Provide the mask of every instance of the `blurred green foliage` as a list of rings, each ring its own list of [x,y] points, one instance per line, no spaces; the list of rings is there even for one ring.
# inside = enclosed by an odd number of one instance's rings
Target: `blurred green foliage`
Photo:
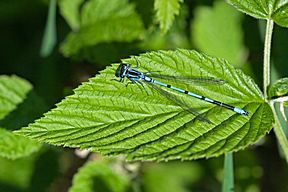
[[[224,58],[235,65],[239,67],[245,63],[247,54],[245,50],[245,46],[243,40],[244,39],[243,34],[241,23],[243,15],[225,2],[220,2],[215,2],[214,7],[202,6],[198,6],[195,10],[195,17],[192,21],[191,28],[191,32],[192,36],[191,38],[195,45],[199,50],[208,54]]]
[[[288,96],[288,78],[283,78],[278,80],[277,80],[274,84],[270,86],[269,90],[268,94],[269,92],[269,97],[275,97]]]
[[[139,21],[137,33],[133,31],[133,25],[128,26],[133,33],[131,37],[125,37],[126,41],[117,38],[107,41],[94,41],[91,46],[89,40],[80,41],[76,38],[69,46],[77,48],[75,54],[69,58],[64,57],[60,52],[60,47],[68,36],[81,29],[80,21],[74,16],[66,20],[60,15],[65,15],[63,9],[56,14],[57,32],[57,45],[47,58],[43,58],[39,55],[47,17],[49,0],[28,0],[24,1],[8,0],[1,0],[0,4],[1,42],[0,52],[2,61],[0,67],[1,74],[9,75],[14,74],[28,80],[33,85],[34,89],[19,106],[0,122],[1,127],[11,130],[19,129],[38,118],[46,111],[51,108],[67,94],[67,90],[70,90],[97,73],[111,63],[127,57],[152,50],[165,49],[188,48],[201,50],[219,57],[224,57],[253,76],[258,85],[262,87],[263,30],[266,25],[251,17],[240,13],[223,3],[210,0],[187,0],[182,3],[179,12],[170,28],[164,36],[161,32],[155,20],[154,0],[131,0],[124,3],[129,9],[131,14],[128,19]],[[45,145],[41,150],[31,156],[14,160],[0,158],[0,192],[34,192],[48,191],[59,192],[68,191],[72,184],[72,177],[88,158],[83,159],[75,155],[73,150],[55,148]],[[136,187],[132,187],[134,191],[156,191],[158,186],[163,190],[180,191],[220,191],[223,174],[223,157],[206,160],[200,160],[192,162],[145,163],[136,179],[131,176],[131,181]],[[276,150],[277,146],[274,135],[270,134],[256,145],[247,150],[234,154],[235,190],[251,192],[266,191],[288,192],[287,184],[283,181],[288,180],[287,171],[287,164],[281,158]],[[273,81],[288,75],[287,59],[288,37],[287,29],[275,26],[272,53],[273,67]],[[105,30],[113,31],[113,27],[117,25],[116,21],[110,23],[108,17],[107,22],[94,25],[104,34]],[[90,45],[78,52],[78,45]],[[115,7],[115,12],[121,14],[120,7]],[[101,8],[96,14],[91,10],[92,15],[101,15]],[[95,26],[89,36],[93,37]],[[220,27],[227,29],[222,32]],[[110,27],[105,29],[105,23]],[[82,5],[82,1],[76,1]],[[80,10],[74,7],[74,11]],[[115,32],[119,30],[119,25]]]
[[[87,192],[99,191],[124,192],[129,188],[129,180],[128,176],[126,176],[119,171],[118,170],[118,174],[117,171],[113,170],[113,164],[108,161],[103,161],[99,160],[97,161],[92,161],[88,162],[81,168],[77,174],[73,179],[73,187],[69,189],[69,192],[76,192],[80,191]]]

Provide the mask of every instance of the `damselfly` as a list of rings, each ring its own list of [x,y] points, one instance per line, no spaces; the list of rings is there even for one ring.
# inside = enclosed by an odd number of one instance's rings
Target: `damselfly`
[[[183,89],[181,89],[154,79],[151,76],[149,72],[145,73],[146,72],[141,72],[136,69],[131,67],[133,65],[125,63],[121,63],[117,69],[115,75],[115,76],[120,78],[120,82],[123,82],[125,77],[129,79],[132,83],[136,84],[138,83],[139,84],[145,89],[143,82],[146,83],[153,88],[169,99],[173,101],[189,112],[191,113],[200,119],[200,120],[210,122],[208,119],[204,117],[195,110],[190,108],[182,101],[175,96],[160,88],[159,86],[162,86],[173,90],[178,92],[183,93],[198,99],[211,103],[215,105],[220,106],[233,111],[239,114],[247,116],[249,115],[249,113],[243,109],[224,103],[193,93]],[[200,80],[207,81],[221,82],[222,81],[217,79],[211,78],[199,78],[195,80],[202,81]],[[176,79],[178,78],[171,76],[167,76],[171,79]],[[161,78],[161,76],[157,77]],[[139,66],[136,67],[139,68]]]

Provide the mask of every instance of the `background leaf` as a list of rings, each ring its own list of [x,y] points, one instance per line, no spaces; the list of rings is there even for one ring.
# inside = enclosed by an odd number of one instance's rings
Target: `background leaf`
[[[154,3],[154,8],[156,11],[156,18],[157,20],[160,24],[160,28],[163,33],[165,33],[169,30],[173,23],[175,16],[179,14],[180,8],[180,3],[184,2],[182,1],[184,0],[155,0]]]
[[[152,31],[148,31],[145,35],[144,39],[139,46],[142,50],[148,50],[175,49],[178,47],[185,48],[191,48],[189,38],[186,32],[187,27],[189,23],[189,21],[187,21],[188,14],[189,14],[187,5],[183,4],[181,7],[181,12],[179,12],[179,15],[175,18],[173,23],[165,35],[163,35],[163,33],[160,28],[156,28],[156,29]]]
[[[24,126],[26,126],[30,123],[34,121],[36,119],[40,118],[43,114],[44,113],[48,111],[47,105],[44,102],[41,97],[38,96],[35,92],[36,91],[31,91],[25,96],[26,98],[19,104],[18,104],[16,109],[15,109],[7,115],[2,119],[0,121],[0,127],[2,127],[9,130],[15,130],[19,129]]]
[[[0,190],[1,192],[14,191],[28,191],[29,185],[32,179],[36,159],[34,155],[26,158],[22,158],[14,160],[10,160],[6,158],[0,157]],[[14,190],[9,190],[9,186],[15,186]],[[22,190],[15,190],[15,188],[19,188]]]
[[[206,6],[200,6],[196,8],[195,14],[195,18],[192,23],[191,28],[192,40],[197,48],[202,51],[208,54],[213,55],[224,58],[233,64],[239,66],[245,62],[245,49],[243,39],[243,33],[241,25],[242,16],[239,12],[228,5],[224,2],[215,1],[213,8]],[[226,16],[229,15],[229,17]]]
[[[270,1],[264,0],[252,0],[254,1],[248,0],[229,0],[227,1],[239,10],[256,18],[261,19],[272,19],[279,25],[284,27],[288,27],[288,1],[286,0],[280,0],[282,1],[276,0],[268,0]]]
[[[11,76],[11,77],[2,75],[4,76],[0,76],[0,109],[1,107],[0,119],[2,119],[6,116],[18,106],[25,99],[27,94],[32,88],[31,84],[25,80],[20,78],[16,76]],[[39,149],[41,145],[24,137],[15,135],[10,131],[0,128],[0,156],[7,158],[14,159],[29,155]],[[4,125],[1,121],[2,127]]]
[[[268,93],[270,98],[275,97],[279,97],[283,96],[288,95],[288,78],[284,78],[277,80],[269,89]]]
[[[281,110],[281,104],[279,103],[275,103],[274,105],[275,111],[277,115],[277,117],[280,123],[282,130],[286,137],[287,139],[288,137],[288,131],[287,126],[288,128],[287,114],[285,112],[285,106],[284,109],[284,114]]]
[[[128,186],[128,178],[124,176],[126,175],[121,174],[121,175],[116,173],[112,170],[108,161],[90,161],[85,164],[74,177],[73,180],[73,184],[71,188],[70,187],[69,192],[80,192],[78,191],[85,192],[104,191],[117,192],[125,192]]]
[[[0,103],[1,107],[0,114],[0,120],[16,108],[18,104],[22,102],[28,93],[32,88],[31,84],[25,80],[16,76],[11,76],[11,77],[4,75],[0,76]]]
[[[65,19],[66,21],[72,29],[73,31],[77,31],[80,27],[80,7],[84,0],[60,0],[58,1],[61,14]]]
[[[92,46],[102,42],[130,42],[140,38],[141,34],[144,30],[143,24],[139,16],[135,11],[133,5],[129,4],[127,0],[110,0],[108,4],[106,0],[90,0],[85,3],[82,8],[81,11],[80,27],[79,31],[71,32],[68,36],[62,45],[61,48],[62,53],[66,56],[70,56],[75,54],[82,49],[86,47]]]
[[[195,99],[183,94],[172,93],[208,118],[213,123],[209,124],[195,119],[192,115],[186,112],[180,107],[153,90],[147,87],[148,94],[137,86],[131,85],[127,87],[120,82],[112,81],[117,65],[108,68],[99,75],[75,90],[75,94],[68,97],[56,106],[57,108],[47,113],[45,117],[17,132],[28,137],[58,145],[73,147],[88,148],[94,151],[100,151],[107,155],[126,154],[129,159],[149,160],[186,159],[191,159],[216,156],[229,151],[235,151],[253,143],[271,129],[273,119],[271,109],[264,100],[260,91],[253,80],[240,71],[235,69],[225,61],[192,51],[180,49],[176,51],[161,51],[144,54],[137,58],[141,64],[142,71],[160,71],[164,75],[212,77],[226,81],[225,85],[207,85],[197,86],[190,84],[174,84],[174,85],[211,98],[217,99],[244,109],[251,113],[248,117],[237,114],[232,111]],[[133,58],[125,60],[126,63],[132,63],[135,67],[137,61]]]
[[[22,157],[27,156],[34,152],[38,151],[41,145],[35,142],[33,142],[29,139],[25,138],[22,136],[16,135],[14,134],[10,131],[0,128],[0,156],[3,157],[11,159],[16,159]]]

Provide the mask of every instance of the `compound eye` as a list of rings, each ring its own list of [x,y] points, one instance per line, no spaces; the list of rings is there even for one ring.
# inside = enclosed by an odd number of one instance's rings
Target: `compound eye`
[[[116,71],[115,74],[116,77],[120,77],[121,71],[121,70],[120,66],[119,66]]]
[[[115,73],[115,76],[118,77],[123,78],[124,76],[125,70],[126,72],[127,64],[121,63],[118,67]]]

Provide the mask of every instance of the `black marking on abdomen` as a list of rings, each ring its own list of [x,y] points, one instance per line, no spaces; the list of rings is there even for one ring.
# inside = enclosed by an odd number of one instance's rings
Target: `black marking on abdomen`
[[[167,87],[170,88],[172,88],[170,87],[172,86],[167,84]]]
[[[187,94],[188,94],[188,91],[185,90],[184,93]]]
[[[235,109],[235,107],[224,103],[221,104],[223,105],[220,105],[228,109],[233,110]]]
[[[213,103],[219,106],[232,110],[234,110],[235,107],[224,103],[218,101],[214,101]]]
[[[220,106],[224,105],[223,104],[222,102],[216,101],[214,99],[214,103]]]

